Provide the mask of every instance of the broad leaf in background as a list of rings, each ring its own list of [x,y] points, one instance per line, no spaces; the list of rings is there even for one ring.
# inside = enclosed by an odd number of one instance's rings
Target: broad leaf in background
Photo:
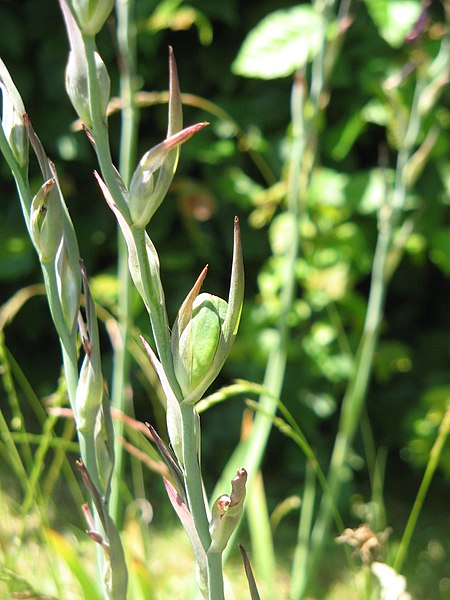
[[[420,15],[422,4],[420,0],[365,0],[368,11],[378,30],[381,37],[390,45],[395,48],[400,47],[404,42],[407,35],[413,28]]]
[[[232,66],[233,72],[241,76],[265,79],[271,79],[289,76],[303,66],[319,52],[323,36],[324,22],[322,16],[317,13],[312,6],[301,6],[274,12],[265,17],[247,36]]]

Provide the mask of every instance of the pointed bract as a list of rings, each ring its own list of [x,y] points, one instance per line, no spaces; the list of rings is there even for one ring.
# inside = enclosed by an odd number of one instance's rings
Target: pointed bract
[[[174,367],[177,379],[183,392],[183,403],[197,403],[219,373],[230,351],[237,333],[242,308],[244,289],[244,273],[238,221],[236,217],[234,227],[234,246],[231,278],[228,302],[216,296],[205,294],[198,295],[200,278],[204,279],[203,273],[190,292],[179,311],[172,330],[171,343]]]

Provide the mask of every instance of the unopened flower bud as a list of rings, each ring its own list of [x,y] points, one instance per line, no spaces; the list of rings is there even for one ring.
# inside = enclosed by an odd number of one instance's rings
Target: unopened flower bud
[[[238,220],[235,218],[233,262],[228,302],[210,294],[198,294],[207,272],[205,268],[180,308],[171,334],[171,347],[175,374],[183,394],[183,403],[195,403],[199,401],[206,390],[218,375],[230,351],[237,333],[241,313],[244,289],[244,274]]]
[[[21,168],[28,164],[28,138],[25,126],[22,117],[18,112],[11,101],[7,98],[7,93],[3,86],[0,86],[2,89],[3,100],[2,117],[2,126],[4,133],[15,159]]]
[[[0,87],[2,94],[2,128],[13,155],[18,164],[22,168],[28,165],[28,137],[23,117],[25,110],[22,100],[5,65],[0,58]]]
[[[112,10],[114,5],[114,0],[71,0],[70,3],[81,30],[84,33],[92,36],[97,34],[101,30]]]
[[[64,233],[56,258],[56,266],[58,290],[61,306],[66,325],[69,331],[73,331],[80,305],[81,281],[79,262],[79,256],[73,253],[71,245],[66,243],[66,233]]]
[[[169,48],[169,91],[168,114],[168,126],[166,139],[146,152],[140,161],[131,179],[129,195],[129,207],[133,225],[138,228],[145,228],[165,197],[172,182],[177,165],[179,156],[180,146],[208,123],[198,123],[182,130],[182,106],[176,64],[172,48]]]
[[[102,116],[105,118],[110,95],[110,79],[106,67],[99,54],[95,51],[95,60],[96,72],[99,94],[99,98],[90,99],[89,94],[89,88],[88,69],[84,42],[82,34],[78,25],[74,17],[65,0],[60,0],[62,10],[68,34],[70,46],[69,58],[66,69],[66,89],[70,100],[79,117],[86,127],[91,128],[92,126],[90,108],[92,100],[99,103]]]
[[[30,214],[30,225],[31,237],[40,257],[41,262],[48,262],[54,259],[60,245],[63,231],[63,209],[61,203],[57,186],[54,178],[51,178],[42,185],[32,202]]]
[[[202,293],[196,297],[192,305],[192,312],[191,317],[182,331],[174,331],[172,338],[172,347],[175,373],[184,396],[189,396],[206,376],[212,364],[217,351],[222,333],[222,328],[227,312],[227,302],[221,298],[207,293]]]
[[[149,150],[142,158],[134,173],[130,184],[129,201],[130,212],[134,226],[142,228],[146,227],[167,193],[173,178],[178,160],[179,146],[186,141],[201,129],[208,124],[204,122],[190,126],[167,138],[161,143]]]
[[[90,108],[88,78],[88,74],[86,62],[84,56],[72,50],[69,54],[68,63],[66,69],[66,89],[70,100],[81,121],[90,129],[92,125]],[[110,79],[106,67],[99,54],[95,52],[95,57],[98,85],[100,94],[99,101],[101,110],[101,114],[105,117],[110,96]]]

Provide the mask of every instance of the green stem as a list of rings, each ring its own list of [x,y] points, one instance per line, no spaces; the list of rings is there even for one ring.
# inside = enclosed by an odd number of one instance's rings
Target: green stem
[[[134,0],[118,0],[116,3],[117,31],[119,51],[120,79],[120,93],[122,102],[119,170],[125,185],[129,186],[135,161],[137,138],[138,112],[134,100],[134,76],[136,65],[135,29],[133,25],[135,4]],[[114,352],[111,404],[121,412],[125,412],[125,393],[129,383],[129,364],[127,348],[130,328],[132,327],[131,292],[132,288],[128,265],[128,255],[126,243],[120,231],[118,231],[118,270],[117,275],[119,283],[118,308],[118,319],[121,340]],[[111,517],[117,523],[120,510],[120,504],[119,485],[122,478],[124,451],[123,446],[119,441],[123,434],[123,424],[122,420],[117,420],[115,426],[115,458],[114,477],[109,504]]]
[[[207,555],[208,577],[208,600],[224,600],[224,583],[223,578],[222,557],[222,553],[212,553]]]
[[[296,282],[295,270],[300,244],[298,232],[300,223],[301,207],[302,183],[308,179],[303,170],[305,143],[303,111],[303,88],[302,81],[296,77],[293,84],[291,100],[292,122],[292,143],[288,179],[288,190],[287,203],[291,221],[292,233],[286,257],[285,272],[281,294],[281,305],[280,316],[277,327],[277,335],[267,362],[263,385],[268,392],[260,397],[259,402],[261,409],[255,417],[251,438],[242,446],[238,446],[229,461],[221,479],[215,489],[213,497],[220,495],[228,480],[233,478],[237,469],[244,465],[248,473],[247,489],[249,489],[256,473],[260,466],[278,404],[277,399],[280,396],[284,379],[287,359],[287,349],[289,328],[288,323],[288,315],[291,309],[295,294]],[[227,558],[238,530],[236,530],[230,540],[224,552],[224,557]]]
[[[152,328],[153,335],[160,362],[162,363],[166,375],[174,392],[181,402],[182,397],[180,389],[174,373],[170,341],[170,331],[167,313],[165,307],[164,292],[162,288],[159,272],[159,266],[154,263],[151,265],[147,256],[146,233],[142,228],[134,228],[133,226],[132,230],[137,251],[137,258],[143,286],[142,295],[148,311]]]
[[[333,503],[337,502],[342,483],[348,452],[355,434],[365,397],[371,372],[373,356],[378,338],[378,326],[381,320],[385,293],[384,276],[384,269],[391,237],[387,230],[383,228],[378,239],[375,255],[371,289],[366,319],[363,333],[356,359],[354,374],[343,400],[340,423],[330,463],[328,479],[328,486],[329,492],[323,497],[319,513],[311,535],[311,550],[309,558],[308,571],[310,577],[315,568],[323,547],[324,540],[331,523],[333,512]]]
[[[403,564],[423,505],[434,474],[438,465],[444,445],[450,433],[450,405],[444,414],[438,433],[436,440],[431,450],[425,472],[403,534],[394,563],[393,567],[398,573],[402,568]]]
[[[86,58],[88,70],[88,78],[89,100],[91,113],[92,127],[92,136],[95,141],[95,149],[103,178],[111,194],[119,209],[129,223],[130,221],[130,215],[127,203],[120,188],[117,178],[117,173],[114,167],[112,160],[109,141],[108,127],[99,102],[100,94],[95,58],[96,46],[94,37],[85,35],[83,37],[85,46]]]
[[[342,486],[348,453],[352,445],[356,433],[363,408],[372,371],[373,359],[378,341],[379,327],[382,320],[386,293],[389,276],[393,274],[388,269],[390,251],[392,247],[394,229],[398,222],[405,202],[407,190],[404,175],[404,168],[410,156],[420,129],[420,116],[418,110],[418,99],[424,83],[420,79],[417,83],[408,123],[404,138],[404,146],[399,150],[396,167],[396,177],[391,197],[386,191],[386,201],[379,211],[378,234],[373,263],[367,311],[362,336],[356,356],[353,375],[348,384],[342,405],[340,421],[330,462],[328,478],[329,494],[323,497],[311,538],[312,545],[308,567],[308,576],[311,577],[316,567],[332,520],[333,506],[338,500]]]
[[[306,467],[305,483],[303,492],[297,542],[294,555],[290,588],[290,598],[295,599],[299,598],[305,586],[307,578],[307,562],[310,539],[311,526],[314,512],[315,492],[315,474],[314,469],[308,461]]]
[[[203,488],[198,452],[198,443],[195,435],[197,414],[194,406],[189,404],[181,404],[182,426],[182,448],[184,468],[184,475],[186,490],[189,506],[200,540],[206,553],[211,543],[208,518],[204,499]]]

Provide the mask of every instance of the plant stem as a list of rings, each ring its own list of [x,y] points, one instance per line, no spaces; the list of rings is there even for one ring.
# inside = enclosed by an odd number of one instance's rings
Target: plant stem
[[[208,517],[203,488],[203,484],[199,460],[199,441],[197,437],[201,434],[196,425],[198,415],[194,405],[181,403],[182,429],[182,446],[184,469],[184,481],[189,507],[199,538],[207,556],[207,574],[202,574],[207,583],[208,595],[209,600],[224,600],[224,593],[222,563],[222,553],[207,553],[211,543]]]
[[[186,491],[190,510],[193,517],[200,540],[205,551],[209,548],[211,541],[209,530],[209,525],[203,492],[203,488],[198,453],[198,443],[195,435],[197,414],[194,405],[181,403],[182,425],[182,446],[184,469]]]
[[[409,546],[416,525],[432,479],[438,465],[444,445],[450,433],[450,406],[448,406],[445,412],[434,444],[430,452],[428,461],[423,478],[421,483],[412,509],[407,522],[396,556],[393,567],[398,573],[402,568]]]
[[[330,462],[328,478],[329,494],[323,497],[317,518],[311,536],[311,548],[308,567],[308,578],[312,576],[320,556],[332,519],[333,503],[337,503],[340,493],[348,454],[353,442],[363,408],[372,371],[373,359],[378,340],[379,328],[383,315],[387,285],[392,272],[389,268],[389,253],[392,247],[394,229],[398,222],[405,202],[407,190],[404,174],[404,169],[411,154],[420,129],[420,117],[418,109],[418,99],[424,83],[418,80],[402,147],[398,152],[394,187],[390,195],[387,189],[385,203],[380,209],[378,217],[378,236],[374,255],[367,311],[361,339],[356,355],[354,370],[343,399],[339,426]]]
[[[208,600],[224,600],[224,584],[223,580],[222,557],[222,553],[212,553],[207,555],[208,577]]]
[[[107,123],[105,122],[98,99],[100,95],[95,58],[96,47],[95,42],[95,37],[84,35],[83,38],[85,46],[86,58],[88,70],[88,78],[89,100],[91,112],[92,128],[92,135],[95,142],[95,149],[103,178],[111,194],[119,209],[129,223],[130,217],[128,206],[120,188],[117,178],[117,174],[114,168],[111,155]]]
[[[244,465],[248,473],[247,490],[251,487],[254,476],[260,466],[272,425],[272,419],[277,409],[277,399],[281,393],[286,368],[288,335],[289,330],[288,317],[294,299],[296,283],[295,269],[300,245],[299,236],[300,212],[302,183],[308,179],[303,172],[305,143],[303,114],[304,88],[300,77],[296,76],[293,83],[291,99],[292,125],[292,141],[288,180],[287,204],[291,222],[291,235],[285,262],[285,273],[281,295],[281,309],[272,350],[268,359],[263,386],[269,392],[260,397],[259,402],[261,410],[255,417],[251,438],[242,445],[238,446],[229,461],[213,494],[213,498],[221,494],[228,480],[232,479],[237,469]],[[224,552],[224,557],[227,557],[233,545],[233,541],[237,531],[235,531]]]
[[[308,552],[310,540],[309,540],[314,510],[315,492],[316,486],[314,469],[308,461],[306,467],[304,490],[302,498],[301,513],[299,522],[298,535],[291,572],[292,572],[290,588],[290,598],[295,599],[300,597],[301,592],[304,588],[307,577],[307,564]]]
[[[134,0],[118,0],[116,4],[117,32],[119,51],[120,81],[120,92],[122,103],[119,170],[126,187],[130,182],[135,162],[137,139],[138,113],[134,100],[134,79],[136,64],[136,55],[134,17],[135,4]],[[120,336],[120,343],[115,347],[111,399],[112,406],[125,413],[126,391],[129,385],[129,365],[127,348],[130,329],[132,325],[131,296],[131,278],[128,267],[128,255],[126,243],[120,231],[118,231],[118,259],[117,278],[119,283],[118,304],[118,317]],[[118,522],[120,507],[119,484],[122,478],[123,464],[123,446],[119,441],[123,434],[123,421],[117,420],[115,426],[115,452],[114,481],[111,489],[110,504],[110,513],[114,521]]]

